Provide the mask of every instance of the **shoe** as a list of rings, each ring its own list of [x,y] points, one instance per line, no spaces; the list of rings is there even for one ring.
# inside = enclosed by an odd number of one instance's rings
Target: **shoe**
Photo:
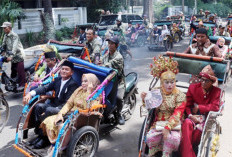
[[[118,118],[118,124],[120,125],[124,125],[125,124],[125,120],[123,116],[120,114]]]
[[[33,147],[33,149],[40,149],[44,148],[50,144],[50,143],[47,137],[44,137],[40,139]]]
[[[39,135],[37,138],[33,139],[26,144],[30,146],[31,146],[36,144],[41,138]]]
[[[22,92],[24,90],[24,86],[19,86],[17,89],[18,92]]]

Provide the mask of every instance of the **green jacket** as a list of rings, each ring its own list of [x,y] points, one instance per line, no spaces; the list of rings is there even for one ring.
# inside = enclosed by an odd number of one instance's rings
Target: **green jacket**
[[[19,37],[17,34],[11,31],[9,34],[5,34],[3,40],[3,45],[1,46],[6,46],[6,51],[10,51],[14,54],[12,55],[7,54],[7,57],[12,57],[12,63],[16,63],[24,61],[25,54],[24,53],[23,47]]]
[[[119,89],[121,85],[122,88],[125,88],[125,83],[124,66],[124,60],[122,56],[119,51],[115,51],[113,55],[110,55],[110,53],[105,54],[101,59],[101,60],[103,64],[103,66],[111,68],[117,70],[118,74],[119,84]]]

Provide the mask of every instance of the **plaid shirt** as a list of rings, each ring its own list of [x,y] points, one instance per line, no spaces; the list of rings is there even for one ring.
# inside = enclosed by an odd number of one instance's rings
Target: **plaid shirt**
[[[14,54],[10,56],[9,54],[5,55],[8,57],[12,57],[12,63],[16,63],[24,61],[24,56],[25,56],[24,52],[23,47],[20,40],[18,35],[15,33],[11,31],[9,34],[5,34],[4,37],[3,42],[3,46],[6,46],[6,51],[10,51]]]

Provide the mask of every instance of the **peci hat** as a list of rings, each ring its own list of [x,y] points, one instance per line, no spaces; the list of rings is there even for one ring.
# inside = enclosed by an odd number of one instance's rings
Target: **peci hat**
[[[196,30],[196,34],[206,34],[204,35],[209,36],[207,34],[207,30],[204,28],[200,28]]]
[[[12,27],[12,24],[9,22],[4,22],[1,27],[3,28],[8,27]]]
[[[50,58],[48,59],[55,58],[56,58],[56,53],[53,51],[49,52],[45,52],[44,55],[46,59]]]
[[[71,68],[73,71],[74,67],[74,64],[71,62],[67,60],[65,60],[62,65],[63,66],[67,66]]]
[[[107,41],[111,41],[115,43],[115,44],[119,44],[119,40],[117,36],[113,36],[110,38],[105,40]]]

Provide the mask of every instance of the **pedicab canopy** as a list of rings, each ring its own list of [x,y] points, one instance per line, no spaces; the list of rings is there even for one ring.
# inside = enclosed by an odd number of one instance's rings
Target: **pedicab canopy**
[[[54,40],[50,40],[49,43],[49,45],[53,45],[58,49],[59,53],[76,53],[81,55],[83,48],[84,50],[84,45],[82,44],[67,42],[61,42]]]
[[[165,25],[170,26],[172,23],[172,21],[156,21],[154,25],[161,26]]]
[[[219,38],[221,37],[225,39],[225,45],[230,45],[232,38],[231,37],[217,36],[209,36],[209,38],[212,43],[216,43]]]
[[[180,73],[185,73],[189,74],[198,75],[202,70],[205,66],[210,65],[212,68],[215,74],[215,75],[218,79],[218,81],[224,81],[225,77],[225,73],[226,74],[229,67],[228,61],[224,61],[224,59],[222,58],[206,56],[202,56],[189,54],[177,53],[171,52],[167,52],[163,55],[166,56],[171,56],[173,59],[174,60],[178,62],[178,68]]]
[[[77,81],[78,85],[82,85],[81,84],[82,75],[85,73],[92,73],[96,75],[101,82],[103,82],[107,77],[108,76],[114,72],[116,70],[114,70],[110,68],[99,66],[96,65],[80,59],[75,57],[69,57],[68,60],[73,63],[74,63],[74,72],[73,76],[72,76],[75,81]],[[105,102],[107,106],[107,111],[109,111],[114,107],[116,99],[117,90],[115,92],[115,89],[117,89],[117,78],[116,77],[113,79],[109,81],[104,90],[105,92],[106,102]]]

